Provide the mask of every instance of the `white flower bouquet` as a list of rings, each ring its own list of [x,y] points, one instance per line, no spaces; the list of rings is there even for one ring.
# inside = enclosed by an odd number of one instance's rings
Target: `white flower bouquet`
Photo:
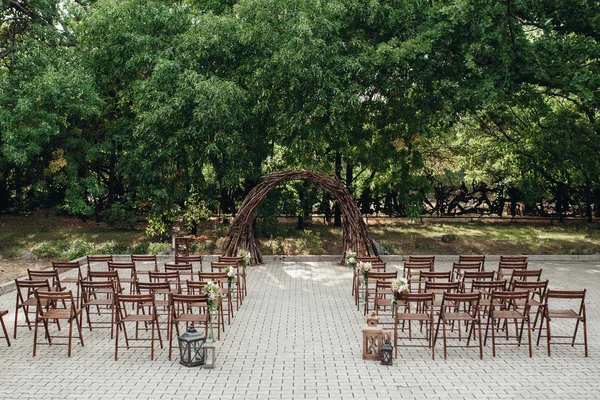
[[[227,272],[228,286],[231,287],[233,283],[236,279],[236,274],[233,266],[230,266],[226,268],[225,270],[226,274]]]
[[[403,277],[399,277],[401,278],[394,279],[392,282],[391,286],[393,291],[398,293],[399,294],[408,294],[409,292],[409,287],[408,280]]]
[[[346,265],[351,268],[354,269],[357,267],[357,263],[356,259],[357,253],[351,250],[349,250],[346,255]]]
[[[222,296],[222,292],[220,286],[215,283],[209,280],[204,287],[204,291],[206,295],[207,293],[208,301],[207,299],[209,309],[213,312],[217,309],[217,305],[219,300]]]

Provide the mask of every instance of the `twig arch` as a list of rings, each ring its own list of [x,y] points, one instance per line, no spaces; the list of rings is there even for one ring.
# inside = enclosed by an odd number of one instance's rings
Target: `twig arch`
[[[252,225],[257,213],[257,208],[271,189],[284,182],[294,180],[303,180],[313,182],[317,184],[335,199],[341,210],[343,234],[344,256],[349,249],[355,251],[361,256],[373,256],[378,254],[375,244],[368,232],[367,227],[352,196],[346,187],[336,178],[318,171],[304,169],[298,170],[281,171],[265,175],[262,182],[252,189],[245,198],[225,238],[222,248],[226,256],[236,256],[239,250],[249,251],[251,264],[259,264],[264,261],[255,239]],[[339,263],[344,263],[344,257]]]

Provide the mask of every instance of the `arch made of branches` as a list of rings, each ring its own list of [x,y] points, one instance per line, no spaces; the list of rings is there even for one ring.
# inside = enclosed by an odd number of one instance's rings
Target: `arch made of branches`
[[[366,225],[352,196],[346,187],[337,179],[322,172],[303,169],[299,170],[282,171],[269,174],[264,176],[262,182],[252,189],[245,198],[225,238],[222,248],[226,256],[236,256],[241,249],[249,252],[251,264],[261,264],[264,260],[256,242],[252,226],[257,214],[258,207],[271,189],[284,182],[295,180],[301,180],[313,182],[318,185],[335,199],[341,210],[343,234],[344,255],[350,250],[356,251],[359,256],[371,256],[378,255],[375,243],[369,234]],[[339,263],[343,264],[345,261],[344,256]]]

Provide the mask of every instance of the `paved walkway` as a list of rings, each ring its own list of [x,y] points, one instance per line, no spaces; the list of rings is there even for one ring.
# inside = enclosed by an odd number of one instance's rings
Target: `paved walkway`
[[[552,286],[568,289],[588,288],[588,324],[590,358],[583,358],[583,349],[564,346],[555,350],[551,358],[547,357],[544,347],[534,348],[533,358],[527,357],[525,348],[501,348],[496,358],[492,358],[490,346],[485,349],[484,360],[480,362],[476,350],[449,350],[448,360],[444,361],[440,346],[433,362],[427,349],[402,350],[393,367],[381,366],[378,362],[361,360],[361,330],[364,325],[362,314],[356,311],[350,292],[351,274],[349,270],[326,261],[310,262],[280,260],[249,269],[249,296],[218,345],[217,367],[213,370],[184,368],[176,361],[168,362],[166,349],[157,351],[157,360],[151,361],[147,350],[123,350],[118,361],[114,361],[114,344],[106,330],[83,331],[87,346],[74,345],[73,357],[68,359],[65,346],[40,346],[36,359],[31,357],[32,333],[23,328],[10,349],[0,340],[0,359],[4,364],[0,373],[0,399],[135,398],[227,398],[252,399],[305,398],[545,398],[598,398],[600,387],[600,317],[597,306],[599,298],[600,265],[596,262],[534,264],[529,268],[542,267]],[[12,310],[6,321],[9,327],[13,323],[15,292],[0,295],[0,309]],[[441,263],[437,269],[449,268],[450,263]],[[402,263],[396,262],[390,265],[399,269]]]

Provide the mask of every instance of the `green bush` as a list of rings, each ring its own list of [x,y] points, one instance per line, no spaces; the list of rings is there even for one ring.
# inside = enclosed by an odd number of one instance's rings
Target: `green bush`
[[[142,242],[136,244],[131,247],[131,254],[148,254],[149,250],[150,243],[146,242]]]
[[[320,255],[324,254],[323,245],[320,235],[320,232],[314,232],[310,230],[304,230],[301,234],[299,242],[300,251],[304,254],[316,255]]]
[[[149,243],[147,254],[155,255],[159,253],[167,250],[171,247],[171,243],[160,242],[156,243]]]
[[[109,226],[124,229],[131,229],[135,228],[137,221],[137,216],[134,210],[125,206],[120,203],[116,203],[106,210],[102,212],[101,216],[104,222]]]

